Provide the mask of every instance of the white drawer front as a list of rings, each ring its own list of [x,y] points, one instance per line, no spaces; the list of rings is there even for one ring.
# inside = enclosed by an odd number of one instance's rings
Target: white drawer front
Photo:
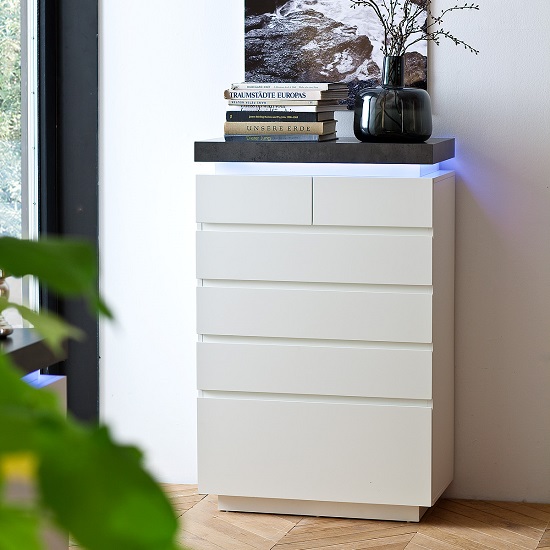
[[[308,177],[246,176],[202,175],[197,177],[197,222],[210,223],[274,224],[308,225],[312,224],[312,179]]]
[[[432,321],[431,294],[352,291],[265,289],[198,287],[197,292],[197,321],[198,333],[206,334],[301,338],[429,343],[432,339],[431,319]]]
[[[294,281],[419,285],[431,285],[432,236],[394,235],[368,235],[232,232],[203,231],[197,233],[197,277],[207,279]]]
[[[432,399],[432,352],[427,350],[403,349],[373,349],[341,347],[292,345],[279,345],[227,343],[197,343],[197,363],[198,389],[205,390],[280,393],[388,398],[423,399]]]
[[[414,227],[432,227],[432,190],[433,180],[429,178],[356,178],[319,177],[314,179],[314,210],[313,221],[314,225],[361,226]]]
[[[383,406],[360,404],[342,404],[226,399],[199,399],[198,461],[199,465],[199,491],[203,493],[272,498],[421,506],[431,506],[431,409],[419,407]]]

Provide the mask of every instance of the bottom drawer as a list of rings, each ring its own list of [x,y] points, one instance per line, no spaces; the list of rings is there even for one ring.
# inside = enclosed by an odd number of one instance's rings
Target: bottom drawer
[[[199,492],[236,496],[418,506],[431,506],[431,409],[426,407],[364,404],[245,399],[199,398],[198,413]]]

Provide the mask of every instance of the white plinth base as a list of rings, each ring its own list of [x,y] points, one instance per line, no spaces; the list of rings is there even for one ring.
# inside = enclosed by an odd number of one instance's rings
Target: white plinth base
[[[254,512],[263,513],[339,517],[364,519],[418,522],[424,514],[428,508],[415,506],[380,505],[374,504],[329,502],[298,500],[293,500],[245,497],[218,495],[218,510],[227,511]]]

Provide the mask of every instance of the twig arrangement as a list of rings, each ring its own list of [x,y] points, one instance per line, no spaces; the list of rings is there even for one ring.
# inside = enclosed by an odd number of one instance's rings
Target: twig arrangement
[[[460,10],[479,10],[479,4],[458,4],[442,10],[438,15],[432,11],[432,0],[350,0],[352,9],[358,6],[365,6],[372,9],[382,24],[384,31],[384,43],[382,47],[382,53],[386,56],[401,56],[414,44],[423,40],[432,41],[439,46],[441,38],[448,38],[457,45],[462,45],[466,49],[477,55],[480,52],[442,28],[443,18],[447,13]]]

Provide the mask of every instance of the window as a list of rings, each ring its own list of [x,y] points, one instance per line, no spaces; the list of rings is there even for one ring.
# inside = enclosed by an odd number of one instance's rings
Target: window
[[[37,131],[37,49],[36,45],[37,13],[36,0],[0,0],[0,235],[34,239],[37,235]],[[11,300],[36,308],[38,304],[36,284],[29,280],[22,281],[10,279]],[[21,321],[14,312],[7,312],[6,316],[13,325],[20,326]]]
[[[0,0],[0,221],[0,234],[33,238],[39,235],[64,235],[79,236],[97,244],[98,240],[98,0]],[[69,359],[55,368],[68,376],[68,409],[78,418],[89,421],[97,421],[99,386],[99,331],[97,319],[90,315],[83,301],[61,300],[43,288],[40,305],[63,316],[68,322],[81,328],[88,338],[82,342],[69,342]],[[36,308],[38,304],[38,288],[25,284],[20,288],[12,281],[11,298]]]

